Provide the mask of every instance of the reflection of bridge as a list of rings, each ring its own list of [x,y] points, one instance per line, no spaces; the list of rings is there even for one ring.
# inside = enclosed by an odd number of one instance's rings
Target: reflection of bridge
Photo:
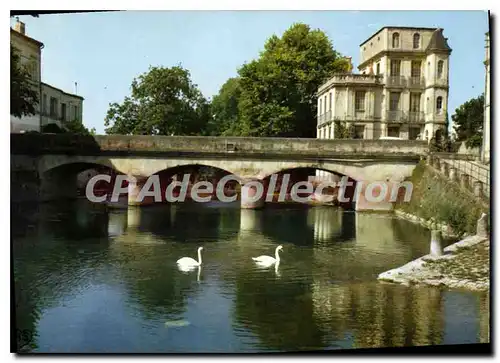
[[[304,220],[304,214],[297,214],[297,220],[292,220],[296,228],[300,223],[302,232],[287,236],[276,235],[267,227],[275,227],[281,223],[288,224],[290,220],[273,219],[273,216],[279,217],[281,213],[272,211],[265,212],[261,210],[239,209],[239,226],[237,219],[231,220],[232,225],[226,228],[238,230],[234,235],[235,241],[240,241],[248,236],[254,243],[256,239],[274,239],[278,243],[284,242],[302,244],[304,240],[311,241],[316,245],[332,243],[356,241],[357,247],[369,251],[386,250],[397,250],[401,248],[400,244],[395,237],[391,218],[379,218],[374,215],[351,212],[332,207],[312,207],[307,209],[307,216]],[[124,234],[128,230],[138,230],[145,231],[149,229],[145,223],[149,216],[141,217],[142,213],[149,213],[141,208],[130,207],[125,211],[109,214],[109,233],[116,236]],[[161,212],[163,225],[166,217],[168,219],[172,230],[183,221],[176,220],[178,205],[172,205],[168,208],[168,216]],[[213,226],[216,230],[219,226]]]
[[[134,203],[130,196],[136,195],[147,177],[171,168],[196,164],[209,166],[224,170],[238,178],[245,189],[246,182],[254,180],[262,182],[270,175],[285,170],[300,168],[311,168],[348,176],[365,187],[369,181],[386,182],[399,182],[410,176],[420,157],[427,153],[428,144],[423,141],[349,140],[261,138],[211,137],[117,136],[80,137],[64,135],[13,134],[11,138],[12,170],[20,176],[25,170],[35,172],[39,179],[41,199],[45,200],[76,195],[76,174],[94,165],[103,165],[119,173],[135,177],[139,181],[129,184],[129,203]],[[387,199],[377,203],[368,203],[362,196],[356,203],[356,209],[361,210],[392,208]],[[243,200],[241,206],[247,206],[247,202]],[[262,200],[256,204],[261,205]]]

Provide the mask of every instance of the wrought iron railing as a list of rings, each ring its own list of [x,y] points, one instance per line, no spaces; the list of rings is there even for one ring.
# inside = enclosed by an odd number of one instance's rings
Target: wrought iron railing
[[[425,120],[425,116],[424,112],[420,111],[410,111],[408,114],[408,120],[411,122],[424,122]]]
[[[402,87],[406,86],[406,77],[402,76],[388,76],[387,79],[387,86],[391,87]]]
[[[398,122],[402,122],[407,120],[406,113],[400,110],[388,110],[386,114],[386,119],[387,121]]]
[[[421,88],[425,86],[425,78],[420,76],[416,77],[413,76],[408,78],[408,86],[412,88]]]

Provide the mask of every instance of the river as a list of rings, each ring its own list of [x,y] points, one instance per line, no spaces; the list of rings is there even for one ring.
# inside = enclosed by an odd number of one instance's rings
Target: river
[[[385,214],[356,213],[332,207],[277,206],[259,210],[240,210],[237,204],[175,204],[125,210],[105,210],[81,200],[59,204],[42,204],[30,207],[13,206],[12,235],[16,299],[16,319],[24,351],[43,352],[264,352],[473,343],[489,342],[489,298],[486,294],[425,287],[409,287],[377,282],[376,275],[428,253],[430,232],[421,227]],[[186,273],[178,270],[175,261],[185,255],[196,259],[198,246],[204,246],[202,268]],[[280,243],[283,247],[279,268],[259,269],[250,258],[264,254],[274,256],[275,249]]]

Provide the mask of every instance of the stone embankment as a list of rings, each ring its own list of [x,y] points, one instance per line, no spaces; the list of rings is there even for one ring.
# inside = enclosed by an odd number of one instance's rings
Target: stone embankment
[[[487,234],[486,223],[486,216],[484,213],[478,222],[477,232],[475,236],[470,236],[441,250],[440,245],[440,231],[434,230],[429,254],[410,262],[403,266],[381,273],[378,277],[379,281],[383,281],[408,285],[415,284],[438,286],[445,286],[451,288],[458,288],[479,291],[488,291],[490,284],[490,240]]]

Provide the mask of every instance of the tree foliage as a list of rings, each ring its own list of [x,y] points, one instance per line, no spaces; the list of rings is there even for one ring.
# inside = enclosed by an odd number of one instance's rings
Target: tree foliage
[[[309,26],[304,24],[294,24],[280,38],[274,35],[268,39],[259,58],[243,65],[238,71],[238,88],[222,88],[220,94],[214,98],[220,103],[227,102],[232,105],[221,108],[231,111],[230,128],[220,119],[215,119],[214,123],[223,122],[216,129],[223,129],[223,134],[259,136],[316,137],[316,94],[318,87],[334,73],[348,71],[349,62],[337,53],[325,33],[319,30],[311,30]],[[230,92],[234,92],[234,97],[226,97]],[[237,113],[234,106],[236,100],[238,104]]]
[[[156,67],[150,67],[148,71],[133,80],[131,86],[131,95],[126,97],[121,104],[115,103],[111,104],[105,119],[106,133],[113,134],[172,135],[195,135],[205,133],[210,115],[209,105],[195,84],[191,82],[190,73],[178,65],[172,68]]]
[[[335,121],[334,128],[334,138],[337,139],[347,139],[354,138],[355,130],[354,125],[350,124],[351,123],[347,124],[346,122]]]
[[[211,112],[212,118],[210,121],[208,128],[208,133],[213,136],[220,135],[240,135],[240,130],[238,126],[239,113],[238,108],[241,97],[241,87],[239,78],[230,78],[224,83],[219,92],[220,93],[213,98],[211,104]]]
[[[473,98],[463,104],[456,109],[455,113],[452,117],[454,127],[457,137],[457,141],[465,141],[467,147],[480,147],[482,144],[482,137],[484,117],[484,93],[477,98]]]
[[[11,91],[10,114],[19,118],[23,116],[35,115],[35,108],[39,101],[38,92],[31,82],[28,70],[21,64],[18,49],[14,47],[12,43],[10,45],[10,85]]]
[[[52,123],[47,124],[42,127],[42,133],[69,133],[81,135],[95,135],[96,133],[95,128],[89,129],[84,126],[83,123],[76,120],[66,121],[65,120],[63,129],[56,124]]]

